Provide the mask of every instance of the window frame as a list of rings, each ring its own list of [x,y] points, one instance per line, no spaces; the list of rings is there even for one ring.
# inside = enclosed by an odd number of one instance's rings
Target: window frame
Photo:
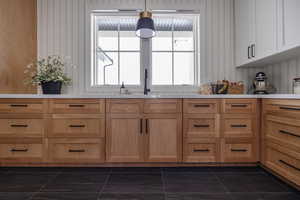
[[[195,11],[191,11],[169,12],[166,11],[162,12],[157,12],[153,11],[153,15],[170,15],[174,16],[178,15],[193,16],[195,17],[194,24],[195,30],[193,31],[194,37],[194,85],[152,85],[152,41],[150,40],[141,39],[140,44],[140,85],[125,85],[126,89],[127,87],[131,93],[138,93],[143,92],[144,84],[144,72],[146,68],[149,72],[149,78],[147,83],[152,92],[156,92],[158,93],[167,91],[171,93],[185,92],[184,93],[194,92],[198,90],[198,86],[200,83],[200,13]],[[96,16],[139,16],[137,11],[126,11],[111,12],[95,11],[91,11],[89,15],[87,36],[85,41],[87,42],[86,47],[87,64],[85,72],[85,91],[89,93],[96,93],[100,92],[107,93],[115,93],[119,91],[121,85],[93,85],[93,81],[95,80],[95,61],[94,56],[96,53],[96,47],[97,43],[95,41],[97,29],[95,27],[95,22]],[[171,53],[174,54],[174,51]],[[172,60],[173,66],[174,64]]]

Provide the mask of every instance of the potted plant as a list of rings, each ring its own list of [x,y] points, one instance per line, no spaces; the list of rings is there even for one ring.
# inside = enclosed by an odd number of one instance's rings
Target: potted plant
[[[25,69],[24,73],[29,75],[29,79],[27,82],[31,83],[34,85],[40,85],[44,94],[61,94],[61,90],[62,86],[71,83],[71,79],[67,77],[67,76],[64,71],[64,70],[66,66],[66,62],[59,56],[53,55],[54,56],[49,56],[46,58],[41,59],[35,62],[28,65],[26,71]]]

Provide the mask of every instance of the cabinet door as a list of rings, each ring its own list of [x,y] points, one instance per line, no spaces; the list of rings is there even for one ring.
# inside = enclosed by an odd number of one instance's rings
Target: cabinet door
[[[256,29],[255,27],[256,33],[256,43],[254,47],[253,51],[255,58],[263,58],[267,56],[269,56],[277,52],[277,1],[271,0],[256,0],[256,6],[255,4],[256,10]]]
[[[142,116],[134,114],[112,114],[108,116],[107,121],[106,144],[107,162],[140,162],[144,161],[143,154],[144,154],[143,147],[143,139],[142,120]]]
[[[251,61],[251,45],[254,44],[254,30],[255,28],[254,23],[255,5],[255,1],[251,0],[236,0],[235,3],[235,8],[236,14],[235,12],[236,42],[236,65],[239,66],[247,63]]]
[[[146,143],[145,148],[146,146],[146,161],[151,162],[178,162],[182,160],[182,120],[180,114],[150,114],[145,116],[145,120],[146,124],[145,125]]]
[[[279,24],[280,31],[279,36],[279,46],[280,50],[284,50],[292,48],[300,45],[300,28],[299,24],[300,14],[299,10],[300,8],[300,1],[298,0],[280,0],[279,3],[279,7],[278,12],[279,10],[279,16],[278,18],[280,19]]]

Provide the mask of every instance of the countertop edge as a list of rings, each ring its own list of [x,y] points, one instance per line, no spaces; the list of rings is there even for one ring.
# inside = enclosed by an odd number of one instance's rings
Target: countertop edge
[[[69,94],[53,95],[31,94],[0,94],[0,99],[19,99],[17,98],[24,99],[99,99],[154,99],[169,99],[173,98],[182,99],[235,99],[245,99],[249,98],[260,99],[300,99],[300,95],[286,94],[259,95],[246,95],[248,94],[242,95],[211,95],[189,94],[151,94],[146,96],[137,94],[129,95],[125,95],[103,94]]]

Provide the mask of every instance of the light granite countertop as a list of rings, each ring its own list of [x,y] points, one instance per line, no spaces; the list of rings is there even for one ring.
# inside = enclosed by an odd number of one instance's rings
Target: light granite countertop
[[[113,98],[122,99],[135,99],[139,98],[143,99],[168,98],[181,98],[194,99],[192,98],[199,99],[206,99],[227,98],[229,99],[234,98],[261,98],[268,99],[266,98],[287,99],[300,99],[300,95],[288,94],[282,94],[260,95],[246,95],[248,94],[242,95],[211,95],[189,94],[151,94],[147,95],[137,94],[124,95],[114,94],[69,94],[53,95],[31,94],[0,94],[0,99],[15,98],[24,98],[33,99],[38,98],[36,99],[53,98],[57,99],[59,98],[63,99],[88,98],[100,98],[115,99]]]

